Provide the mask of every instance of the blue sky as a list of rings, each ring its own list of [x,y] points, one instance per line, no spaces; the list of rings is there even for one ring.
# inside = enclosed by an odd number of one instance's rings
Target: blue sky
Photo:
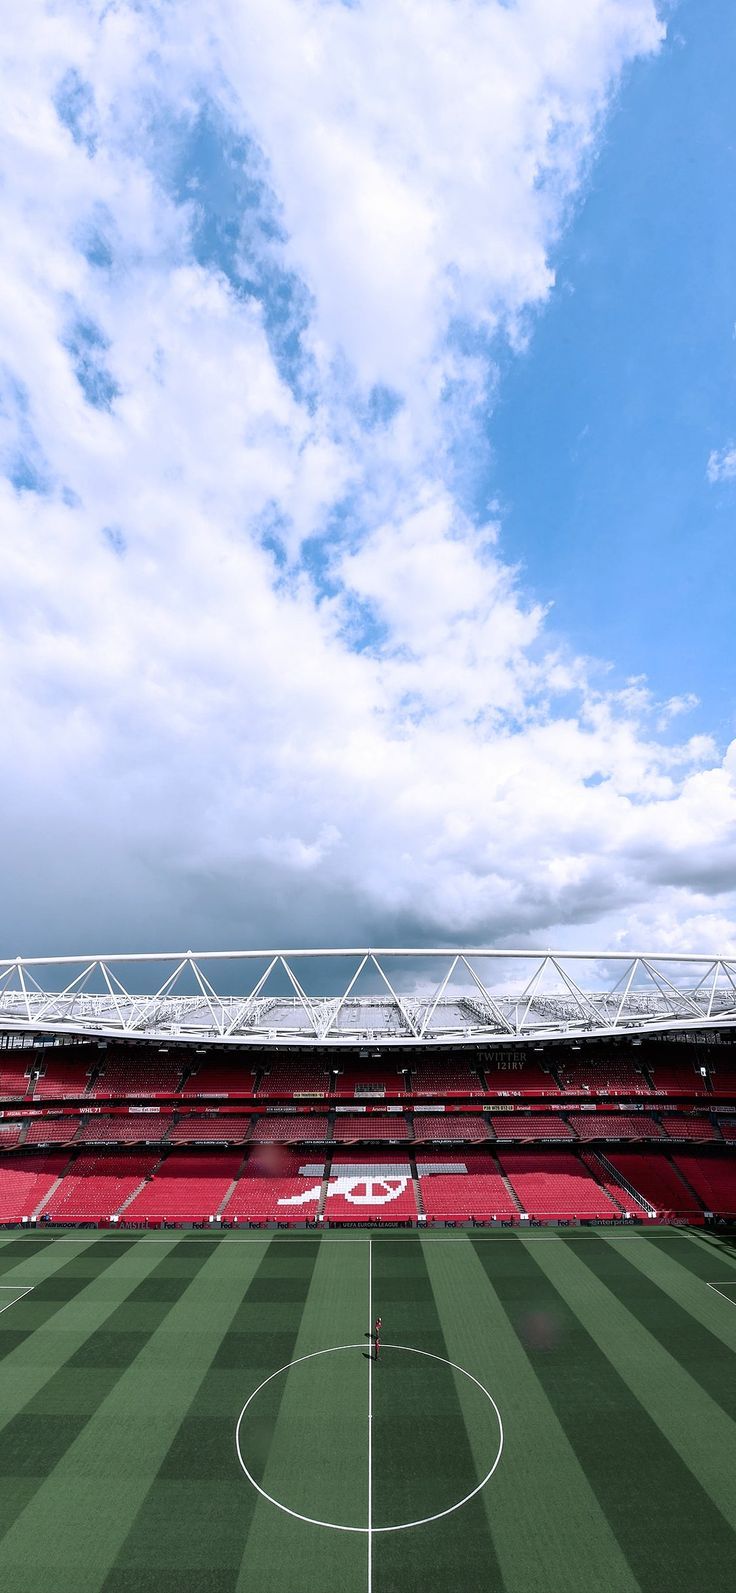
[[[736,13],[726,0],[683,0],[670,11],[670,35],[656,57],[634,64],[625,75],[581,205],[553,255],[558,286],[537,316],[526,355],[506,358],[499,402],[489,430],[494,454],[490,482],[504,505],[505,544],[543,600],[555,602],[554,623],[584,651],[614,660],[617,670],[646,675],[658,696],[694,692],[702,701],[692,720],[727,740],[734,734],[734,597],[727,573],[732,556],[736,484],[712,484],[705,475],[708,456],[733,436],[736,401],[734,286],[736,279],[736,214],[729,198],[736,186],[736,124],[732,102],[736,68]],[[530,438],[536,463],[529,470]]]
[[[736,950],[736,763],[730,550],[736,491],[734,112],[735,19],[727,1],[579,0],[228,0],[45,0],[21,12],[0,56],[0,537],[0,706],[7,756],[0,799],[5,847],[3,954],[174,946],[483,943]]]

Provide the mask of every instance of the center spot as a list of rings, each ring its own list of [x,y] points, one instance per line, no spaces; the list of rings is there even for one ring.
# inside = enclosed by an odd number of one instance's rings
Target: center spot
[[[240,1414],[235,1435],[239,1461],[249,1482],[278,1508],[320,1526],[349,1531],[368,1532],[368,1437],[369,1339],[362,1343],[316,1352],[279,1369],[253,1391]],[[409,1347],[385,1345],[372,1369],[372,1531],[402,1530],[458,1509],[489,1481],[500,1459],[503,1439],[500,1415],[489,1391],[469,1373],[441,1357]]]

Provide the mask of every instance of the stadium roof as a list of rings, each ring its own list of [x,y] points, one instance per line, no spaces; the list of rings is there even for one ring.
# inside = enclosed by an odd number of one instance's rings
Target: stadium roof
[[[0,960],[0,1031],[223,1046],[380,1047],[538,1043],[547,1040],[640,1035],[658,1032],[736,1028],[736,958],[666,954],[469,949],[388,949],[198,952]]]

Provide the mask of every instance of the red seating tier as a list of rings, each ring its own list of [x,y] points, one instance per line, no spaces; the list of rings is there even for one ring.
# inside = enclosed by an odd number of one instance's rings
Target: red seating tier
[[[339,1062],[342,1070],[335,1079],[335,1094],[339,1097],[350,1097],[360,1092],[356,1088],[360,1085],[375,1085],[380,1087],[388,1097],[405,1094],[404,1076],[395,1068],[372,1065],[368,1062],[353,1064]]]
[[[95,1097],[108,1096],[140,1096],[173,1093],[177,1091],[181,1077],[180,1063],[162,1057],[156,1060],[136,1061],[124,1056],[109,1055],[102,1061],[100,1074],[96,1080],[91,1092]]]
[[[6,1053],[0,1062],[0,1096],[7,1098],[22,1098],[25,1094],[29,1083],[27,1072],[33,1057],[27,1053],[15,1059],[10,1059]]]
[[[195,1054],[193,1061],[196,1070],[193,1075],[187,1078],[182,1091],[183,1095],[206,1096],[230,1095],[240,1097],[252,1097],[255,1081],[252,1061],[239,1059],[209,1060],[201,1063]]]
[[[224,1221],[231,1221],[235,1218],[256,1221],[303,1222],[312,1220],[316,1217],[322,1181],[321,1177],[264,1178],[245,1176],[239,1179],[222,1213]],[[299,1196],[299,1204],[282,1204],[291,1201]],[[304,1196],[310,1197],[302,1202]]]
[[[128,1116],[118,1114],[110,1116],[97,1115],[84,1118],[77,1142],[87,1144],[111,1144],[156,1143],[160,1142],[170,1119],[141,1113]]]
[[[401,1141],[409,1138],[409,1132],[404,1116],[398,1113],[388,1116],[383,1116],[376,1113],[352,1115],[338,1115],[335,1120],[333,1134],[335,1142],[361,1140],[390,1140]]]
[[[86,1051],[79,1059],[43,1057],[40,1063],[44,1068],[43,1074],[35,1081],[33,1093],[35,1098],[48,1099],[78,1098],[86,1093],[89,1082],[89,1074],[94,1062]]]
[[[166,1142],[171,1144],[180,1143],[203,1143],[215,1141],[222,1143],[243,1143],[250,1134],[251,1122],[248,1117],[229,1117],[223,1113],[214,1118],[190,1118],[181,1120],[171,1126],[166,1135]]]
[[[31,1217],[67,1164],[68,1158],[67,1153],[33,1154],[27,1156],[16,1152],[0,1161],[0,1222],[20,1221],[24,1217]]]
[[[607,1159],[650,1204],[658,1213],[667,1212],[688,1214],[701,1212],[700,1205],[681,1179],[664,1154],[660,1152],[621,1151],[610,1148],[606,1152]]]
[[[411,1072],[411,1090],[415,1095],[429,1094],[433,1095],[454,1094],[485,1094],[484,1089],[477,1072],[473,1071],[469,1062],[462,1059],[454,1059],[446,1062],[420,1061],[413,1066]]]
[[[499,1152],[499,1160],[515,1191],[524,1210],[532,1217],[552,1216],[561,1218],[586,1217],[610,1218],[620,1214],[608,1195],[597,1183],[578,1156],[564,1152],[550,1153],[509,1149]]]
[[[628,1114],[622,1112],[610,1113],[592,1112],[569,1113],[569,1120],[581,1140],[594,1138],[633,1139],[662,1137],[662,1130],[654,1118],[644,1112]]]
[[[66,1117],[59,1119],[49,1119],[45,1118],[34,1120],[29,1123],[25,1143],[29,1145],[33,1144],[68,1143],[74,1138],[79,1127],[80,1120],[75,1117]]]
[[[428,1218],[456,1221],[470,1221],[473,1217],[488,1220],[494,1217],[506,1219],[519,1217],[519,1212],[499,1174],[468,1174],[454,1175],[435,1174],[423,1177],[420,1186],[423,1205]]]
[[[673,1161],[695,1190],[707,1211],[726,1216],[736,1216],[736,1160],[731,1152],[724,1150],[701,1156],[695,1152],[679,1151],[673,1155]]]
[[[417,1211],[412,1182],[408,1171],[403,1175],[388,1175],[383,1179],[340,1176],[329,1180],[324,1211],[325,1222],[392,1221],[417,1220]]]
[[[156,1164],[156,1154],[135,1154],[129,1151],[119,1156],[83,1154],[74,1160],[44,1209],[44,1214],[56,1222],[106,1219],[115,1214],[123,1203]]]
[[[240,1166],[242,1154],[238,1151],[199,1155],[175,1150],[169,1154],[156,1174],[145,1186],[126,1209],[124,1216],[125,1221],[205,1221],[216,1214]]]
[[[538,1059],[532,1057],[526,1049],[509,1051],[508,1058],[483,1065],[483,1071],[490,1093],[495,1095],[560,1094],[559,1086],[550,1073],[544,1071]]]
[[[416,1114],[414,1120],[414,1134],[417,1142],[436,1141],[488,1141],[489,1137],[485,1118],[481,1115],[463,1114]]]
[[[324,1066],[316,1063],[281,1060],[275,1060],[268,1065],[268,1071],[264,1073],[257,1090],[258,1096],[285,1095],[302,1092],[327,1094],[329,1086],[329,1074]]]
[[[561,1061],[558,1068],[566,1093],[617,1094],[651,1094],[650,1085],[633,1061],[615,1059],[594,1064],[581,1061],[574,1061],[568,1056]]]
[[[662,1122],[669,1138],[681,1140],[714,1141],[720,1138],[717,1130],[708,1118],[691,1118],[667,1113],[663,1115]]]
[[[574,1139],[573,1130],[560,1114],[555,1112],[533,1113],[519,1111],[506,1114],[492,1114],[490,1120],[498,1139],[548,1139]]]
[[[17,1145],[19,1141],[21,1133],[21,1124],[4,1124],[0,1123],[0,1152],[11,1148]]]
[[[323,1142],[327,1139],[329,1120],[327,1115],[311,1115],[303,1114],[290,1117],[268,1116],[255,1121],[251,1136],[254,1141],[290,1141]]]

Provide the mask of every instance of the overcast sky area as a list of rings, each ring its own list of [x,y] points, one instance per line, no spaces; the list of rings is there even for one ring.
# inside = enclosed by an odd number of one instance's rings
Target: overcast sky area
[[[736,950],[736,783],[733,530],[736,513],[736,112],[736,6],[723,0],[52,0],[17,6],[2,45],[0,105],[0,702],[2,730],[2,955],[280,945],[471,944],[698,951]]]

